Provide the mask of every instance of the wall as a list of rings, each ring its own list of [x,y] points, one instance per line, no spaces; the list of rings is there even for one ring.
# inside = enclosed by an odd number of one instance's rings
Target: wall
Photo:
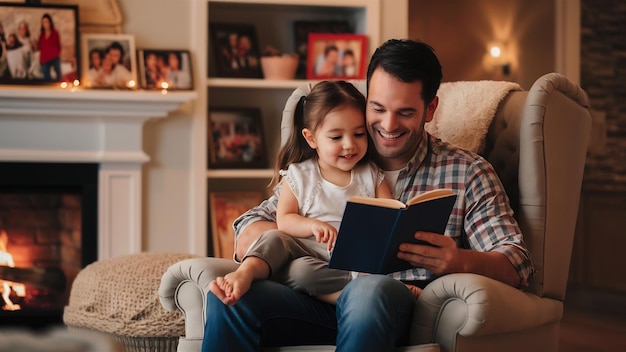
[[[555,7],[553,1],[537,0],[453,0],[443,1],[409,0],[409,38],[422,40],[432,45],[439,57],[443,67],[444,81],[491,79],[515,81],[527,90],[537,78],[544,74],[555,70]],[[507,76],[500,71],[488,71],[483,68],[482,62],[488,43],[494,40],[507,40],[513,58],[511,74]]]
[[[591,107],[595,114],[595,123],[601,127],[592,142],[591,151],[588,155],[581,201],[581,207],[574,251],[574,263],[569,282],[589,288],[619,294],[623,313],[626,311],[623,295],[626,291],[626,273],[622,270],[623,264],[622,259],[626,243],[624,232],[626,225],[626,128],[626,91],[624,83],[626,79],[626,46],[624,40],[626,36],[626,7],[623,2],[608,0],[581,0],[581,85],[589,95]]]
[[[187,238],[190,227],[189,223],[190,165],[191,107],[187,106],[165,119],[149,121],[144,128],[144,150],[152,159],[143,166],[143,237],[142,250],[154,252],[188,252]],[[134,35],[136,48],[169,49],[190,49],[190,0],[161,0],[157,2],[149,0],[119,0],[124,20],[123,32]]]

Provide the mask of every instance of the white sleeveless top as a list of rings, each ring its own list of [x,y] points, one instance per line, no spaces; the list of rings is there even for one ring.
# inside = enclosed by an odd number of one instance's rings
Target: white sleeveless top
[[[352,196],[375,197],[375,189],[384,179],[384,173],[374,164],[370,162],[355,166],[351,173],[351,182],[346,186],[338,186],[322,178],[317,160],[310,159],[303,162],[290,165],[284,179],[294,194],[298,202],[299,214],[308,218],[314,218],[328,223],[338,228],[343,214],[347,199]]]

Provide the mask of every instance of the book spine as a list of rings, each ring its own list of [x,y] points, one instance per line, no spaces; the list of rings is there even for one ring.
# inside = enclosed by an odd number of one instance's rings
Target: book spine
[[[386,269],[385,265],[390,259],[389,257],[392,255],[397,255],[397,249],[390,248],[394,242],[395,235],[398,229],[398,224],[401,218],[402,213],[403,209],[398,209],[396,212],[396,216],[393,225],[387,235],[386,244],[378,267],[378,271],[386,274],[385,269]]]

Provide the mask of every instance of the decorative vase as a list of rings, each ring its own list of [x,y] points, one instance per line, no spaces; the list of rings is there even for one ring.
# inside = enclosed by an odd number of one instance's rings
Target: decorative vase
[[[298,54],[285,54],[281,56],[271,56],[261,57],[261,65],[263,73],[265,79],[272,80],[292,80],[295,76],[298,64]]]

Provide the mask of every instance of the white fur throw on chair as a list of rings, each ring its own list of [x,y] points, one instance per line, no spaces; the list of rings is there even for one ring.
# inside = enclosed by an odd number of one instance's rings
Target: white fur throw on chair
[[[439,102],[433,120],[426,124],[425,128],[431,134],[449,143],[473,152],[479,152],[483,149],[485,137],[499,104],[507,95],[511,91],[523,89],[517,83],[502,81],[460,81],[442,83],[438,92]]]

